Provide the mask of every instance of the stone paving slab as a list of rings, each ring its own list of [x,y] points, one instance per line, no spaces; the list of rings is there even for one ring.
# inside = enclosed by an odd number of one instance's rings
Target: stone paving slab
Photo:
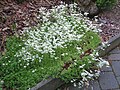
[[[92,81],[90,82],[90,86],[89,86],[88,90],[101,90],[99,83],[97,80]]]
[[[106,89],[109,90],[120,90],[120,89]],[[106,90],[105,88],[104,90]]]
[[[120,77],[116,77],[119,85],[120,87]]]
[[[114,90],[119,88],[119,86],[113,72],[102,72],[99,78],[99,82],[102,89],[103,90]]]
[[[112,54],[108,56],[108,60],[120,60],[120,54]]]
[[[109,53],[111,54],[115,54],[120,53],[120,47],[118,47],[114,49]]]
[[[116,76],[120,76],[120,61],[112,61],[111,64],[113,69],[113,73],[114,72]]]

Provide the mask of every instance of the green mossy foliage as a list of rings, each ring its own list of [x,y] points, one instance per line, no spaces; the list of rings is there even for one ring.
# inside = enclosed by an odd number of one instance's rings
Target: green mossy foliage
[[[102,10],[106,9],[110,9],[116,4],[117,0],[96,0],[96,3],[99,8],[100,9]]]

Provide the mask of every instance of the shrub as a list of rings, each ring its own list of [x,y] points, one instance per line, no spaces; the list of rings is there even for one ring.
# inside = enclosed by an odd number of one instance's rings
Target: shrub
[[[96,3],[99,8],[99,9],[103,10],[104,9],[109,9],[113,7],[116,3],[117,0],[96,0]]]
[[[74,4],[70,4],[68,9],[68,5],[62,5],[54,7],[49,10],[44,9],[46,8],[40,8],[40,17],[38,16],[40,19],[41,24],[38,24],[38,26],[26,29],[24,34],[20,37],[17,37],[13,36],[7,39],[7,42],[6,47],[7,51],[5,55],[1,57],[0,64],[0,81],[4,81],[4,83],[7,87],[14,88],[20,90],[25,90],[33,86],[37,83],[44,79],[48,78],[49,76],[54,77],[60,78],[66,82],[75,81],[79,79],[80,79],[81,84],[82,83],[94,77],[98,76],[99,70],[99,68],[105,64],[105,61],[100,58],[96,57],[97,53],[96,48],[100,42],[100,38],[98,34],[97,33],[98,30],[94,24],[87,18],[82,16],[82,15]]]

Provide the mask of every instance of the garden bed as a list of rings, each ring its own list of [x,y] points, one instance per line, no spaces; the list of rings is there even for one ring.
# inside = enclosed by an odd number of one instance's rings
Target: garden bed
[[[70,82],[74,83],[79,80],[79,84],[87,83],[89,79],[92,79],[99,76],[99,69],[107,62],[102,59],[98,57],[98,51],[96,51],[96,49],[100,43],[100,38],[98,34],[99,30],[97,25],[92,23],[93,22],[88,19],[90,18],[85,17],[80,13],[79,8],[76,7],[76,4],[72,4],[68,5],[64,5],[56,6],[49,10],[48,10],[44,8],[40,8],[40,18],[38,15],[38,19],[40,23],[36,26],[35,27],[27,28],[22,32],[21,36],[14,36],[7,38],[6,49],[7,51],[4,56],[1,57],[0,64],[1,66],[0,71],[0,79],[6,87],[8,89],[15,89],[24,90],[29,89],[41,81],[47,79],[48,77],[59,78],[65,82],[66,83]],[[48,82],[49,84],[49,79]]]

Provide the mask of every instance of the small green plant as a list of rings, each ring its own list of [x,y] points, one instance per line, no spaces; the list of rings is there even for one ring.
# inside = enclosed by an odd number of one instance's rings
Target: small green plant
[[[6,47],[7,51],[5,55],[1,57],[0,64],[0,81],[3,81],[5,86],[8,88],[22,90],[26,90],[35,85],[39,82],[49,77],[51,77],[56,78],[54,77],[60,78],[65,81],[68,82],[73,82],[79,79],[81,80],[80,82],[82,83],[89,79],[91,79],[94,77],[98,76],[99,68],[105,64],[105,60],[104,62],[101,58],[96,58],[97,53],[96,48],[100,42],[100,38],[98,34],[97,35],[98,28],[97,30],[96,25],[92,24],[92,22],[85,17],[83,17],[81,13],[76,10],[78,10],[76,5],[72,4],[70,4],[69,9],[67,5],[63,5],[57,6],[52,9],[46,11],[46,9],[44,8],[40,8],[40,20],[42,20],[42,23],[37,26],[30,28],[27,29],[23,35],[24,36],[18,37],[12,36],[7,39]]]
[[[96,0],[96,3],[99,8],[99,9],[103,10],[104,9],[110,9],[116,4],[117,0]]]

